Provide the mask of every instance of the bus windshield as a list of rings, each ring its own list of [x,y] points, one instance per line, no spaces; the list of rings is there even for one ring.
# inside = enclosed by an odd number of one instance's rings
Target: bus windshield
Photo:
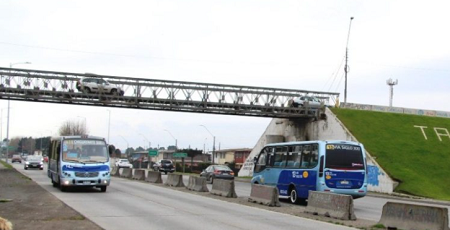
[[[66,162],[94,163],[101,163],[106,162],[109,160],[105,141],[101,140],[83,139],[69,139],[63,141],[63,149],[62,160]]]
[[[356,145],[342,144],[327,144],[326,149],[326,160],[325,167],[328,168],[338,169],[351,170],[360,170],[364,169],[364,161],[361,149],[361,147]]]

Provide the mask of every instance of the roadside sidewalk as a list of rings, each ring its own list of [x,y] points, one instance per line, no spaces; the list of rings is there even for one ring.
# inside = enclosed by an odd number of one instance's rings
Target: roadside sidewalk
[[[101,228],[62,202],[50,193],[36,183],[13,168],[7,168],[4,161],[0,159],[0,217],[7,219],[13,224],[13,229],[53,229],[57,230],[88,229],[100,230]]]

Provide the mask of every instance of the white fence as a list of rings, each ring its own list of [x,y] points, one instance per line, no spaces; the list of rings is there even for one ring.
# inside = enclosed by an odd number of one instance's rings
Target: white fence
[[[349,103],[341,103],[340,106],[342,108],[354,109],[359,110],[364,110],[375,111],[384,112],[399,113],[406,114],[419,115],[437,117],[450,118],[450,112],[432,110],[414,109],[409,108],[393,107],[386,106],[370,105],[363,104]]]

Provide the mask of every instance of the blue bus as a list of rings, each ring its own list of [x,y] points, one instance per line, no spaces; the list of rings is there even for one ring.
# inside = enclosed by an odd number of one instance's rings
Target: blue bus
[[[280,198],[289,198],[291,203],[298,203],[306,201],[308,197],[309,191],[319,191],[350,195],[354,198],[364,197],[367,192],[367,174],[366,155],[363,144],[349,141],[304,141],[300,142],[290,142],[267,144],[254,159],[255,162],[252,183],[278,187]]]
[[[48,177],[50,178],[54,187],[59,187],[64,192],[69,187],[79,186],[100,188],[101,192],[106,192],[107,187],[110,183],[110,174],[109,151],[111,150],[107,145],[104,138],[91,136],[64,136],[60,137],[55,137],[51,139],[49,151]]]

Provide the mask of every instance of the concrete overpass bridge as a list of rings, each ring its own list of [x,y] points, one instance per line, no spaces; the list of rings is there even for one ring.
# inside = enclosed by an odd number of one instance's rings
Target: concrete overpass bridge
[[[216,114],[280,118],[313,118],[319,116],[320,109],[305,106],[299,108],[287,106],[290,100],[301,95],[308,95],[316,97],[325,104],[334,104],[340,93],[262,87],[231,85],[175,81],[102,75],[87,73],[75,73],[9,68],[0,68],[0,98],[5,99],[22,101],[56,103],[78,105],[98,106],[139,109]],[[108,94],[100,92],[80,92],[75,85],[83,78],[99,78],[119,86],[124,90],[124,94]]]

